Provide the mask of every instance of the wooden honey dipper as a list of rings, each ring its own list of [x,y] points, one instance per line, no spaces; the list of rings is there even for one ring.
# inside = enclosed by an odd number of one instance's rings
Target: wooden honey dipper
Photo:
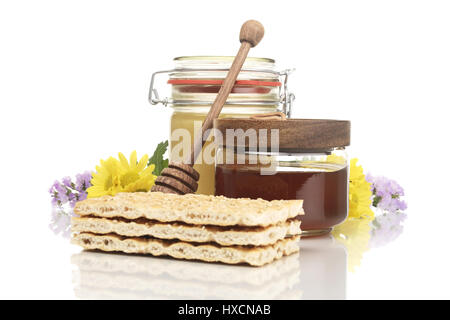
[[[166,193],[186,194],[196,192],[198,187],[199,174],[193,167],[194,164],[204,144],[203,136],[206,131],[212,128],[213,122],[219,115],[233,87],[250,49],[258,44],[264,35],[264,28],[260,22],[253,20],[249,20],[242,25],[239,38],[241,43],[240,49],[235,57],[231,66],[217,96],[210,109],[203,123],[200,138],[194,141],[194,147],[191,154],[183,163],[177,162],[170,162],[167,168],[163,170],[156,180],[154,185],[151,190]]]

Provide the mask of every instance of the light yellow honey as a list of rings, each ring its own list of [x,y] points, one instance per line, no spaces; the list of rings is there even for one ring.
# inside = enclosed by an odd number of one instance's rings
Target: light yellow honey
[[[202,112],[198,112],[195,107],[190,107],[188,111],[178,111],[175,106],[171,119],[170,159],[172,160],[186,157],[186,153],[182,151],[177,150],[175,155],[174,147],[181,142],[178,140],[172,140],[172,133],[178,129],[184,129],[188,131],[191,139],[190,144],[192,147],[194,136],[194,121],[202,122],[205,119],[208,108]],[[199,184],[197,193],[202,194],[213,195],[215,192],[215,172],[214,163],[209,164],[204,161],[208,155],[205,155],[200,163],[200,159],[197,159],[194,167],[200,175]],[[245,106],[235,106],[231,108],[224,107],[220,117],[244,118],[254,114],[266,113],[276,111],[276,106],[257,107]],[[204,146],[203,149],[211,150],[215,146],[210,146],[211,141],[207,141]],[[214,155],[214,150],[210,153]]]

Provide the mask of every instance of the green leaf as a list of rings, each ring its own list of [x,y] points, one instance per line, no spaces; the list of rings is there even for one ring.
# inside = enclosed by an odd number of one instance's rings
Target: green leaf
[[[164,154],[166,153],[168,146],[168,140],[167,140],[158,144],[152,156],[148,161],[148,165],[154,164],[155,166],[155,170],[154,168],[153,174],[159,176],[164,168],[168,167],[168,163],[169,163],[168,159],[164,159]]]
[[[378,203],[381,201],[382,197],[378,196],[376,196],[373,198],[373,203],[371,204],[375,207],[377,207]]]

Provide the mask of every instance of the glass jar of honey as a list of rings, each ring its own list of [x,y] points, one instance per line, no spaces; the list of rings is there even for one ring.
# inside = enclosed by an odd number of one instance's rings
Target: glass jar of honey
[[[324,234],[330,232],[334,226],[344,221],[348,213],[348,182],[349,174],[347,154],[345,148],[350,142],[350,121],[293,119],[281,120],[239,119],[217,119],[214,124],[215,132],[215,142],[217,146],[215,173],[215,194],[233,198],[260,198],[268,200],[279,200],[302,199],[305,214],[301,217],[302,236],[311,236]]]
[[[190,153],[192,144],[195,138],[194,133],[198,131],[210,108],[233,61],[234,57],[213,56],[191,56],[174,58],[175,68],[167,71],[160,71],[153,74],[150,87],[149,100],[152,104],[160,103],[173,108],[170,124],[170,161],[181,161]],[[245,118],[251,115],[281,111],[289,116],[294,95],[287,91],[287,80],[290,70],[276,71],[274,59],[248,57],[222,110],[220,117]],[[194,168],[201,174],[197,193],[206,194],[214,194],[214,146],[211,142],[210,137],[204,137],[206,142],[200,155],[197,159]],[[167,82],[171,87],[170,98],[160,99],[158,92],[155,88],[155,76],[166,72],[169,78]]]

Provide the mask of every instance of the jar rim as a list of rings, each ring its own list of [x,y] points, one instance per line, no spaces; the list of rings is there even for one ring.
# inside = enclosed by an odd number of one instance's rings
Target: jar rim
[[[198,56],[182,56],[176,57],[172,60],[177,61],[186,61],[190,60],[199,61],[215,61],[232,62],[235,57],[233,56],[216,56],[200,55]],[[249,61],[258,62],[275,63],[275,60],[271,58],[257,57],[247,57],[246,59]]]

